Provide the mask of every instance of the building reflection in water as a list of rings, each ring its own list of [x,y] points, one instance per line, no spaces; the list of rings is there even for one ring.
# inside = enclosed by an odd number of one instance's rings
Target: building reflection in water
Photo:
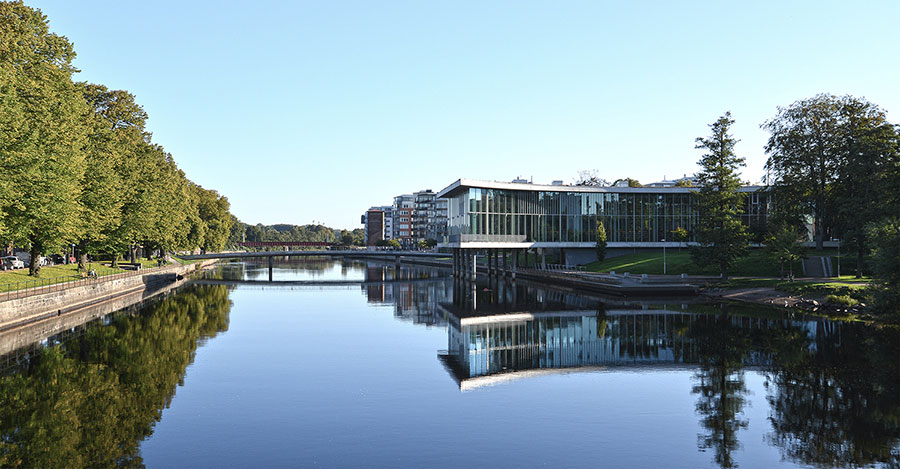
[[[444,326],[446,322],[445,316],[438,307],[438,305],[452,300],[452,285],[442,273],[434,269],[411,266],[403,266],[398,270],[392,265],[371,262],[365,265],[365,280],[362,287],[370,304],[394,304],[394,313],[396,318],[427,326]]]
[[[637,366],[696,367],[707,362],[714,351],[705,346],[709,330],[726,328],[741,331],[762,331],[790,327],[809,338],[806,347],[816,348],[816,335],[827,334],[840,342],[840,323],[829,323],[823,328],[818,322],[729,315],[723,319],[720,314],[698,314],[690,310],[704,307],[695,305],[632,302],[611,298],[595,298],[563,291],[511,283],[475,284],[467,282],[454,282],[453,301],[440,305],[448,320],[448,344],[446,353],[440,353],[439,357],[463,391],[511,379],[555,372],[615,366]],[[740,351],[739,367],[763,367],[771,364],[771,355],[761,346]]]

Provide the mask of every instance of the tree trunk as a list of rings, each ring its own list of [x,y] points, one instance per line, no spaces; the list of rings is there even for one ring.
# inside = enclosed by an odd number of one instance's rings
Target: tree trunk
[[[780,261],[780,280],[783,281],[784,279],[784,261],[782,258]]]
[[[723,281],[728,281],[727,263],[723,261],[724,262],[720,262],[721,273],[721,277]]]
[[[86,253],[82,251],[78,257],[78,264],[77,269],[83,273],[86,269],[87,255]]]
[[[112,268],[118,268],[118,262],[119,254],[118,252],[114,252],[112,256],[112,260],[111,265]]]
[[[130,246],[129,255],[129,262],[131,263],[135,263],[136,261],[136,255],[137,247],[134,243]]]
[[[40,267],[40,262],[41,248],[38,243],[33,240],[32,239],[30,251],[31,259],[29,267],[29,275],[34,277],[38,277],[41,266]]]

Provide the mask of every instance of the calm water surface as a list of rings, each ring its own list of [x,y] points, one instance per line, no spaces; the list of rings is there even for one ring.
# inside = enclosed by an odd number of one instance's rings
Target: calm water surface
[[[189,467],[396,466],[811,467],[900,465],[900,338],[896,331],[717,304],[692,304],[687,300],[628,301],[612,298],[594,298],[528,284],[464,284],[446,277],[446,272],[420,267],[395,270],[389,265],[298,260],[277,263],[270,283],[265,263],[227,264],[205,280],[158,301],[92,322],[0,359],[0,466],[49,467],[108,466]]]

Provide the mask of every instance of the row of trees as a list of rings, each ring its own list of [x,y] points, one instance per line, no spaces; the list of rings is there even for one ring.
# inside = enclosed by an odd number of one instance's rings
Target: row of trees
[[[66,251],[70,245],[76,245],[83,261],[86,254],[107,254],[114,259],[129,251],[133,260],[138,245],[148,252],[199,248],[213,250],[225,247],[233,222],[226,197],[191,182],[161,145],[153,142],[145,126],[148,116],[132,94],[100,85],[73,81],[75,50],[67,38],[50,32],[46,16],[18,1],[0,3],[0,172],[0,238],[28,248],[34,260],[44,253]],[[30,274],[37,275],[41,265],[32,261]]]
[[[235,218],[232,226],[229,244],[234,245],[240,241],[255,242],[324,242],[350,246],[365,246],[363,229],[359,228],[354,230],[336,229],[317,224],[301,225],[282,224],[268,225],[259,224],[255,225],[249,225],[241,222]]]
[[[772,133],[766,145],[768,180],[775,202],[766,243],[778,259],[790,261],[800,257],[802,250],[799,240],[806,230],[805,219],[811,215],[816,249],[823,250],[825,238],[836,238],[855,252],[857,259],[857,278],[862,276],[865,257],[874,252],[874,272],[879,282],[879,310],[897,312],[900,298],[900,214],[900,128],[887,120],[884,109],[857,97],[822,94],[779,109],[777,116],[761,125]],[[749,239],[747,228],[738,220],[741,201],[737,171],[745,162],[734,153],[735,138],[728,133],[734,119],[727,113],[711,125],[711,136],[697,139],[697,148],[707,150],[700,161],[698,204],[700,219],[695,232],[699,246],[694,252],[695,261],[700,264],[717,263],[726,279],[729,266],[746,252]]]

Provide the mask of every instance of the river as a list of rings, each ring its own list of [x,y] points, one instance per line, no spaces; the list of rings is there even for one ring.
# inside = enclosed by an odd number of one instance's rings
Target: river
[[[0,358],[0,467],[81,467],[92,466],[211,467],[381,466],[752,467],[894,466],[900,464],[900,334],[898,330],[830,321],[789,312],[687,299],[630,300],[589,296],[527,283],[457,283],[441,269],[318,259],[276,262],[271,284],[265,262],[225,263],[198,281],[167,295],[84,324]]]

